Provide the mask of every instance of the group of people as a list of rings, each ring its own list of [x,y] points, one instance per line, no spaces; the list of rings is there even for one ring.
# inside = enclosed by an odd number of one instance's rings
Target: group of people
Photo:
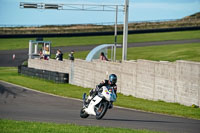
[[[63,60],[63,54],[60,49],[58,49],[56,55],[55,59],[61,61]],[[69,59],[73,61],[74,61],[74,50],[72,50],[69,55]]]
[[[58,49],[56,55],[55,59],[61,61],[63,60],[63,54],[60,49]],[[69,55],[69,59],[73,61],[74,61],[74,50],[72,50]]]
[[[49,58],[50,54],[49,45],[46,45],[44,49],[42,50],[41,48],[39,52],[40,59],[48,60],[50,57]]]
[[[43,49],[45,50],[40,49],[39,54],[39,58],[41,59],[48,60],[50,57],[49,58],[50,54],[50,53],[48,49]],[[59,49],[57,49],[55,59],[59,61],[63,61],[63,54],[61,50]],[[69,55],[69,59],[73,61],[74,59],[74,50],[72,50]]]
[[[63,54],[60,49],[58,49],[56,55],[55,59],[58,60],[62,61],[63,59]],[[107,57],[105,56],[104,52],[101,52],[99,59],[101,60],[108,61]],[[72,50],[69,55],[69,59],[73,61],[74,61],[74,50]]]
[[[40,49],[39,53],[40,59],[43,59],[48,60],[50,57],[50,53],[49,48],[47,45],[44,50]],[[63,54],[60,49],[57,49],[56,55],[55,58],[56,60],[63,61]],[[104,61],[108,61],[107,57],[105,56],[104,52],[101,52],[99,58],[99,59]],[[69,55],[69,59],[73,61],[74,61],[74,50],[72,50]]]

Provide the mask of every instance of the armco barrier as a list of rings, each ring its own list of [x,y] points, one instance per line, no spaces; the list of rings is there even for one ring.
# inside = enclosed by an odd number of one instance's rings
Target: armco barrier
[[[33,68],[29,68],[26,66],[18,66],[18,73],[29,76],[34,77],[36,77],[44,79],[53,81],[57,83],[69,83],[69,74],[67,73],[63,73],[51,71],[38,69]]]

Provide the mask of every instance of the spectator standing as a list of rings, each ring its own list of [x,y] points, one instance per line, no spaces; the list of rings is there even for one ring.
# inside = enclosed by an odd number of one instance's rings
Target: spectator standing
[[[69,55],[69,59],[72,61],[74,61],[74,51],[73,49]]]
[[[60,49],[58,49],[56,54],[56,58],[55,56],[56,60],[62,61],[63,59],[63,54]]]
[[[49,58],[50,53],[49,49],[49,45],[46,45],[43,51],[43,56],[45,60],[48,60]]]

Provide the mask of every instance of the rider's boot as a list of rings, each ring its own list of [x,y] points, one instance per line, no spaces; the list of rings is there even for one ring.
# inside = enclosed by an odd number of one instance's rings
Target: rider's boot
[[[93,99],[96,94],[97,93],[95,89],[91,89],[89,93],[89,95],[86,101],[87,104],[91,102],[90,101],[92,100],[92,97]]]
[[[109,109],[112,109],[113,107],[113,102],[110,102],[108,106]]]
[[[86,104],[90,103],[90,102],[92,98],[93,97],[89,95],[86,101],[85,100]]]

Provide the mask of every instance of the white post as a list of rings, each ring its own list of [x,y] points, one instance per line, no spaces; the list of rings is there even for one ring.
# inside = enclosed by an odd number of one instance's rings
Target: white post
[[[32,59],[32,41],[30,39],[29,44],[29,59]]]
[[[34,54],[38,54],[38,43],[34,45],[35,49]]]
[[[116,14],[115,27],[115,40],[114,53],[114,63],[116,60],[116,52],[117,38],[117,28],[118,14],[118,6],[116,6]]]
[[[115,60],[113,58],[113,52],[114,46],[112,46],[111,49],[111,61]]]
[[[124,22],[123,37],[123,49],[122,53],[123,53],[122,57],[122,61],[127,60],[127,48],[128,34],[128,12],[129,4],[129,0],[125,0],[125,10],[124,8],[125,11]]]

